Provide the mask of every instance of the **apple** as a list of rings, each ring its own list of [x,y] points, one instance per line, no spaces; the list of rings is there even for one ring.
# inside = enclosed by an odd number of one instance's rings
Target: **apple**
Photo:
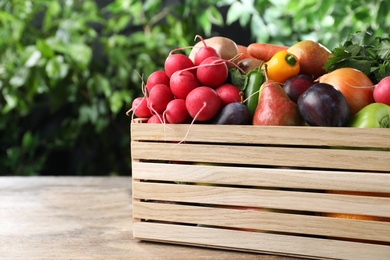
[[[376,84],[376,85],[373,92],[373,97],[376,103],[383,103],[389,105],[390,105],[390,76],[388,76],[380,80],[380,82]]]
[[[312,76],[305,74],[301,74],[288,78],[283,85],[283,90],[286,92],[290,99],[296,103],[300,95],[303,93],[310,87],[314,84],[314,79]]]

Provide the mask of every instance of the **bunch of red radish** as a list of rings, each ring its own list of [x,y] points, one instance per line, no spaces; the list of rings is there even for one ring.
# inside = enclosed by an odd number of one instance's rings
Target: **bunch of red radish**
[[[202,122],[208,121],[215,117],[221,110],[226,105],[233,102],[240,102],[242,99],[240,90],[235,86],[227,82],[229,70],[227,64],[235,64],[231,61],[222,59],[221,57],[213,47],[207,46],[202,37],[195,36],[203,42],[203,46],[199,48],[196,52],[193,60],[181,52],[176,54],[184,48],[173,49],[167,57],[164,64],[164,70],[159,70],[152,73],[148,76],[146,83],[143,87],[143,92],[144,96],[136,98],[132,103],[131,109],[127,112],[127,116],[131,112],[138,118],[144,122],[151,123],[167,123],[174,124],[189,123],[197,121]]]

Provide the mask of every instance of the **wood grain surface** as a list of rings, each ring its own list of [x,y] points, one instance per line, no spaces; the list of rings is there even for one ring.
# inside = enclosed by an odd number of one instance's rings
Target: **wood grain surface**
[[[232,251],[140,241],[133,238],[132,230],[131,177],[0,177],[0,259],[144,259],[264,259],[268,260],[285,259],[294,259],[289,257],[244,253]]]

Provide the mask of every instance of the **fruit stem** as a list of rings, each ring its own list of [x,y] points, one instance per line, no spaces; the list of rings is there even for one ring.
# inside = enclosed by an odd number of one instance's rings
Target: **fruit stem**
[[[268,81],[269,80],[268,75],[268,64],[266,63],[264,63],[264,71],[265,81]]]
[[[297,60],[294,55],[290,54],[287,54],[285,57],[285,59],[286,63],[290,65],[291,67],[295,66],[295,65],[297,62]]]

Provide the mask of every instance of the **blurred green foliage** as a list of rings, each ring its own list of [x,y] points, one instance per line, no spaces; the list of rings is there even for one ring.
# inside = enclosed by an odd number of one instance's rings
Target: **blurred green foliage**
[[[249,27],[251,31],[252,41],[263,42],[268,42],[278,44],[291,45],[300,40],[307,39],[318,41],[330,49],[333,49],[341,43],[347,35],[358,31],[373,30],[376,36],[389,36],[390,18],[388,14],[390,10],[390,2],[385,0],[346,0],[342,1],[332,0],[307,0],[303,1],[295,0],[222,0],[220,4],[229,6],[225,24],[229,25],[238,21],[243,28]]]
[[[213,18],[215,23],[222,23],[222,18],[215,6],[194,1],[185,1],[183,5],[173,4],[169,5],[160,1],[138,1],[124,0],[112,1],[107,5],[100,7],[93,0],[76,0],[72,1],[20,0],[18,1],[0,1],[0,107],[1,111],[0,124],[0,168],[3,175],[71,174],[80,175],[130,175],[129,126],[129,119],[125,114],[135,96],[139,95],[142,84],[142,78],[161,67],[168,52],[175,47],[188,45],[193,38],[193,31],[211,31],[211,24],[209,18]],[[194,10],[206,10],[202,16],[196,16]]]
[[[330,49],[337,46],[346,35],[355,31],[371,27],[379,36],[388,33],[390,23],[388,1],[362,1],[309,0],[305,1],[271,0],[218,0],[204,1],[198,0],[164,1],[146,0],[142,1],[129,0],[96,1],[92,0],[0,0],[0,175],[130,175],[129,118],[125,114],[134,98],[140,95],[142,83],[150,73],[161,68],[168,53],[175,48],[193,45],[193,39],[196,34],[208,37],[218,34],[231,38],[242,45],[253,41],[288,44],[307,38],[318,40]]]

